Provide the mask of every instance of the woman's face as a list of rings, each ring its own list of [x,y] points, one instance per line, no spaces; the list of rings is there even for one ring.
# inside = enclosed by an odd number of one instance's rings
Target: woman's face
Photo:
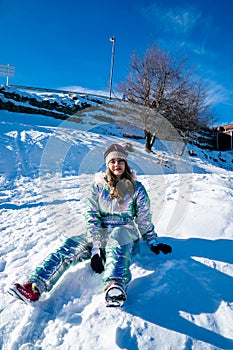
[[[123,159],[115,158],[111,160],[110,160],[108,164],[108,166],[111,171],[116,178],[121,178],[125,171],[125,161]]]

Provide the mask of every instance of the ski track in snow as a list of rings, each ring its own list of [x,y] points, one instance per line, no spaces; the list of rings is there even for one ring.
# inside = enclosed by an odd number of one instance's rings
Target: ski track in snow
[[[86,197],[95,172],[105,169],[101,162],[103,150],[110,141],[123,141],[119,130],[118,138],[79,130],[75,127],[59,126],[58,122],[48,118],[35,117],[34,125],[28,117],[3,112],[1,122],[0,199],[1,244],[0,249],[1,294],[0,309],[0,347],[4,350],[54,349],[63,350],[109,349],[152,350],[191,349],[200,350],[233,349],[233,268],[232,171],[220,168],[199,157],[178,161],[175,155],[168,154],[169,161],[158,166],[158,157],[154,156],[154,161],[143,149],[142,144],[132,141],[134,150],[129,157],[134,165],[141,161],[137,170],[139,179],[144,183],[150,195],[154,222],[162,241],[172,245],[173,253],[169,256],[155,256],[143,242],[141,246],[141,255],[137,255],[132,266],[133,279],[129,287],[127,303],[120,309],[107,309],[104,304],[103,284],[100,276],[92,272],[88,262],[70,268],[52,292],[44,295],[34,306],[28,306],[12,298],[6,291],[12,282],[22,282],[39,263],[68,237],[85,231],[85,223],[83,218]]]

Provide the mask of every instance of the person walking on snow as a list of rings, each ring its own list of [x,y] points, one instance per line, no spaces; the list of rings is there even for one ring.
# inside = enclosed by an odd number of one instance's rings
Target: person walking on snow
[[[68,238],[63,245],[47,257],[35,270],[24,284],[15,283],[9,288],[9,293],[25,302],[34,302],[38,300],[43,292],[49,292],[69,266],[85,260],[90,259],[91,267],[96,273],[103,274],[103,280],[105,284],[105,296],[106,306],[122,306],[126,300],[127,288],[131,279],[130,267],[133,255],[137,252],[140,237],[145,240],[152,252],[158,255],[161,251],[165,254],[172,252],[171,246],[159,242],[152,220],[149,197],[142,183],[136,180],[135,172],[129,167],[127,159],[128,152],[120,144],[112,144],[104,153],[106,168],[106,173],[97,173],[87,201],[86,218],[87,230],[85,234]]]

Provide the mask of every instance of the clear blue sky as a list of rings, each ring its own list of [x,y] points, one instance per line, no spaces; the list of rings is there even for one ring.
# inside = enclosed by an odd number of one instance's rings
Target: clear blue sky
[[[232,36],[233,28],[233,0],[227,0],[151,0],[80,0],[0,0],[0,64],[9,64],[15,66],[15,77],[8,82],[13,84],[55,88],[74,86],[97,90],[109,90],[109,84],[112,44],[108,39],[116,35],[114,75],[113,76],[113,92],[119,82],[127,76],[133,50],[140,55],[145,53],[146,49],[157,43],[162,49],[182,55],[188,55],[189,62],[199,68],[199,74],[211,83],[211,97],[214,103],[214,107],[220,124],[233,122],[233,76],[232,72],[233,44]],[[5,78],[0,76],[0,83],[5,83]]]

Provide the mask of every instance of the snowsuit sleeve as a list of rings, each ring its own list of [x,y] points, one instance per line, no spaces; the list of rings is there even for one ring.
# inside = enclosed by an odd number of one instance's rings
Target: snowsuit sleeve
[[[155,232],[155,228],[152,222],[152,216],[150,206],[150,200],[147,192],[144,186],[140,182],[136,182],[136,192],[135,213],[135,221],[138,227],[139,231],[142,236],[142,238],[148,242],[148,243],[152,240],[156,240],[157,236],[157,233]]]
[[[91,187],[91,191],[87,199],[86,208],[86,212],[85,216],[87,225],[87,239],[90,245],[92,245],[99,248],[100,247],[101,237],[101,231],[102,227],[101,216],[99,208],[99,198],[100,188],[98,184],[94,183]]]

